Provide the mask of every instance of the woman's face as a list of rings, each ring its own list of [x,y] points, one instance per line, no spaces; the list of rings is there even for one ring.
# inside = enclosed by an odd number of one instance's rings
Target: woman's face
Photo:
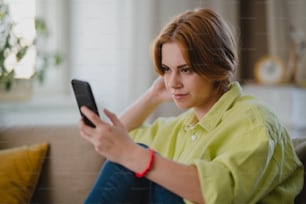
[[[213,105],[220,97],[216,90],[213,87],[213,81],[204,76],[195,73],[186,62],[183,56],[180,48],[178,43],[171,42],[163,44],[162,49],[162,66],[164,73],[163,78],[168,91],[170,92],[174,101],[178,107],[183,109],[194,108],[195,111],[198,118],[199,119],[204,116]]]

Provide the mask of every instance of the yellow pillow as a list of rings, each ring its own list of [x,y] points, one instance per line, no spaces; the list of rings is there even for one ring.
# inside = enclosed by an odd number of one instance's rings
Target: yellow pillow
[[[35,190],[36,185],[38,181],[42,167],[48,148],[49,147],[47,143],[42,143],[29,146],[25,146],[13,148],[2,150],[0,150],[0,204],[5,203],[9,204],[20,203],[30,203],[31,198]]]

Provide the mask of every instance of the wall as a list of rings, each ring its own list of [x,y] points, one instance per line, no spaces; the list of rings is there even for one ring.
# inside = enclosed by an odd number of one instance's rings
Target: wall
[[[233,0],[126,0],[94,0],[90,1],[82,0],[71,0],[67,1],[57,0],[39,1],[38,15],[45,17],[50,26],[52,34],[50,40],[46,45],[52,49],[59,49],[64,53],[65,61],[59,69],[50,70],[47,81],[42,85],[33,84],[32,97],[28,100],[9,102],[0,101],[0,125],[9,125],[20,124],[24,125],[35,124],[73,124],[79,119],[79,115],[70,85],[71,78],[81,78],[91,82],[100,109],[107,107],[114,111],[119,113],[148,88],[156,76],[153,70],[150,55],[150,44],[161,28],[170,18],[180,12],[197,7],[205,7],[212,8],[221,13],[239,36],[239,1]],[[294,22],[304,26],[303,14],[300,10],[306,6],[303,1],[290,1],[289,9],[293,19],[300,19]],[[276,38],[280,28],[277,24],[269,21],[267,25],[270,30],[269,49],[273,53],[280,49],[276,46],[282,39]],[[159,116],[175,115],[181,112],[172,104],[165,104],[156,110],[152,118]],[[266,1],[267,11],[280,12],[279,7],[287,4],[285,0],[281,5],[276,1]],[[269,19],[275,20],[272,14]]]

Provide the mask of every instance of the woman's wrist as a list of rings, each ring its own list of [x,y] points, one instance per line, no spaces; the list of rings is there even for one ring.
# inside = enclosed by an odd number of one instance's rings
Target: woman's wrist
[[[121,158],[121,160],[120,164],[124,166],[133,172],[135,172],[135,176],[136,176],[136,172],[138,172],[138,177],[142,177],[146,174],[152,169],[155,155],[151,155],[155,152],[154,151],[147,148],[145,148],[135,143],[135,147],[127,147],[126,151],[125,156]]]
[[[147,163],[147,166],[140,172],[135,172],[135,176],[138,178],[142,178],[142,177],[146,176],[146,175],[153,167],[155,155],[155,151],[152,149],[150,148],[148,149],[150,153],[150,157]]]

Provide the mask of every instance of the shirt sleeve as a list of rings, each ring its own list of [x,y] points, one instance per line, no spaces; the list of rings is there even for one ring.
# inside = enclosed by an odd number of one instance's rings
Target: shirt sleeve
[[[130,137],[136,142],[139,143],[143,143],[147,145],[151,146],[155,144],[157,138],[159,138],[162,134],[162,136],[167,135],[172,135],[171,130],[175,128],[177,124],[178,119],[172,118],[158,118],[151,124],[145,124],[129,132]],[[170,140],[172,139],[168,137],[164,140]]]
[[[277,185],[289,180],[288,189],[288,193],[280,193],[288,203],[293,202],[295,194],[294,194],[301,185],[299,181],[301,171],[301,167],[297,161],[294,152],[290,144],[285,144],[289,138],[284,138],[278,141],[268,137],[256,137],[256,135],[266,135],[267,130],[263,127],[259,127],[243,136],[248,139],[237,140],[235,145],[230,145],[212,150],[211,154],[218,154],[212,161],[200,159],[194,161],[194,164],[197,168],[200,180],[201,190],[206,203],[255,203],[263,198],[270,192],[277,188]],[[276,201],[283,202],[280,198],[276,198]],[[273,204],[278,202],[269,202]]]
[[[160,124],[160,119],[158,119],[152,124],[144,124],[137,128],[130,131],[129,134],[130,136],[133,140],[134,141],[138,143],[143,143],[148,145],[153,143],[157,131],[158,131]]]

